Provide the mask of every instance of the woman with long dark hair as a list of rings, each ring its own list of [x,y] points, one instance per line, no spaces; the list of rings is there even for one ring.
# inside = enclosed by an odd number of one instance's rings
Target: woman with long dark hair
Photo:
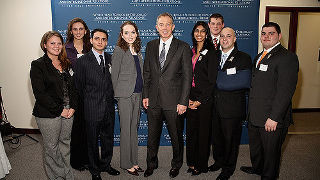
[[[210,152],[210,145],[211,123],[212,116],[213,96],[218,67],[218,62],[215,49],[212,45],[208,24],[202,21],[198,21],[194,26],[191,34],[192,38],[193,46],[192,50],[193,54],[192,58],[193,72],[193,80],[189,100],[189,104],[187,112],[186,135],[186,148],[187,164],[189,167],[188,172],[198,176],[201,173],[206,173],[208,170],[208,160]]]
[[[70,140],[73,121],[73,117],[76,107],[76,100],[77,98],[69,70],[71,63],[67,58],[65,49],[63,46],[63,38],[57,31],[49,31],[43,35],[40,45],[45,54],[37,60],[32,61],[31,66],[30,75],[33,92],[36,101],[34,106],[33,113],[43,138],[44,154],[44,165],[49,179],[74,179],[71,166],[70,165]]]
[[[71,155],[70,160],[71,166],[75,169],[82,171],[83,170],[88,169],[88,163],[87,136],[83,111],[83,100],[80,98],[78,98],[78,108],[76,112],[72,129],[71,140]],[[68,24],[66,46],[65,44],[68,59],[71,61],[73,69],[76,63],[77,58],[90,51],[92,46],[90,42],[90,31],[87,25],[82,19],[77,17],[71,20]]]
[[[143,84],[142,75],[142,56],[140,52],[141,48],[141,42],[136,24],[130,21],[127,21],[121,25],[117,45],[114,50],[112,57],[112,69],[111,74],[115,97],[118,101],[118,105],[120,124],[120,167],[127,170],[128,173],[133,175],[138,176],[138,172],[144,172],[138,165],[138,137],[137,133],[138,123],[140,119],[140,114],[141,96]]]

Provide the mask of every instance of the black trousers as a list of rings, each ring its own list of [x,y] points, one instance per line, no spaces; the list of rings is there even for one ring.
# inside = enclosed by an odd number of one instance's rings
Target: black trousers
[[[78,107],[76,111],[75,110],[74,118],[71,135],[70,154],[70,162],[71,166],[75,169],[79,169],[85,167],[83,166],[88,166],[88,153],[87,140],[86,125],[84,117],[83,101],[79,98]]]
[[[151,108],[150,106],[147,110],[148,124],[148,130],[147,153],[147,167],[154,169],[158,167],[158,159],[157,155],[158,153],[160,140],[163,124],[163,120],[165,120],[171,141],[172,146],[173,150],[173,159],[171,160],[171,164],[172,168],[176,168],[180,169],[183,163],[183,155],[184,147],[183,136],[184,120],[184,116],[178,115],[176,111],[170,110],[164,110],[159,107]]]
[[[211,138],[212,114],[212,101],[205,104],[201,104],[196,110],[189,109],[187,110],[186,133],[186,150],[187,166],[194,166],[198,170],[203,171],[207,171],[208,165],[208,161],[210,153]]]
[[[243,118],[222,118],[220,114],[216,113],[216,115],[213,121],[213,152],[215,163],[222,168],[222,174],[228,176],[232,176],[235,170],[238,156],[240,140],[241,140],[242,126],[242,122]]]
[[[114,106],[109,106],[109,111],[106,112],[103,120],[99,121],[86,121],[87,139],[88,149],[89,165],[89,169],[90,173],[95,175],[100,173],[101,170],[110,168],[110,163],[112,158],[113,152],[114,120]],[[101,152],[101,156],[99,158],[99,147],[98,140],[100,139]]]
[[[279,174],[279,169],[281,153],[281,148],[286,136],[287,132],[288,132],[288,128],[277,128],[276,130],[271,132],[267,132],[264,127],[260,127],[254,126],[249,122],[248,129],[249,141],[250,155],[252,166],[256,171],[262,173],[261,179],[270,180],[276,180]]]

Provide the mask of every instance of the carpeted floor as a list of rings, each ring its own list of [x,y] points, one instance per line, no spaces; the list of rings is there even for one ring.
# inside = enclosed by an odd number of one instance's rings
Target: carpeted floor
[[[320,178],[320,112],[308,113],[294,113],[294,118],[295,124],[289,128],[289,133],[283,146],[283,151],[279,180],[319,180]],[[42,156],[42,140],[41,135],[37,134],[30,135],[40,140],[39,144],[33,141],[29,138],[25,136],[20,138],[21,145],[15,144],[8,142],[4,143],[6,152],[12,167],[12,169],[5,179],[8,180],[43,180],[47,179],[44,170]],[[114,177],[110,176],[106,173],[101,174],[103,179],[117,180],[138,179],[163,180],[170,179],[168,173],[170,169],[170,163],[172,156],[172,148],[169,146],[165,147],[160,147],[159,154],[159,167],[150,178],[144,178],[142,172],[138,178],[130,175],[125,171],[119,169],[119,147],[114,147],[114,153],[112,162],[112,166],[120,171],[121,175]],[[261,178],[256,175],[247,175],[239,170],[240,166],[246,165],[250,165],[249,150],[249,145],[241,145],[240,148],[236,171],[230,180],[257,180]],[[189,179],[202,180],[213,180],[219,175],[220,171],[216,172],[211,172],[194,177],[186,173],[187,168],[184,158],[184,163],[179,175],[174,179],[181,180]],[[144,170],[146,167],[146,147],[139,146],[139,164]],[[74,170],[75,180],[86,180],[91,179],[90,171],[78,171]],[[209,165],[213,163],[212,157],[210,157]]]
[[[320,135],[312,134],[314,135],[288,135],[283,150],[283,155],[280,173],[280,179],[287,180],[317,180],[320,176]],[[17,146],[7,142],[3,145],[5,145],[6,152],[12,166],[10,174],[6,176],[6,180],[45,180],[46,176],[44,171],[42,157],[42,140],[40,135],[31,135],[40,140],[40,143],[36,143],[27,137],[21,137],[21,146],[15,149],[11,149]],[[160,180],[169,179],[168,172],[170,168],[171,152],[171,147],[160,147],[159,154],[159,168],[155,170],[154,175],[148,178],[144,178],[142,173],[138,178],[128,174],[123,170],[119,169],[119,147],[114,147],[114,153],[112,162],[112,166],[118,169],[122,173],[118,176],[114,177],[110,176],[106,173],[101,174],[103,179],[119,179],[123,180],[130,179],[141,179]],[[231,179],[236,180],[256,180],[260,179],[259,176],[253,175],[247,175],[239,170],[240,166],[246,165],[250,165],[249,154],[249,149],[248,145],[241,145],[240,148],[239,156],[236,170]],[[196,177],[191,176],[186,173],[187,168],[185,162],[176,180],[195,179],[215,179],[219,174],[219,170],[218,172],[202,174]],[[74,170],[75,180],[87,180],[92,178],[88,171],[83,171],[81,172]],[[145,159],[146,157],[146,147],[139,147],[139,158],[140,166],[145,169],[146,165]],[[210,165],[212,162],[212,157],[210,157]]]

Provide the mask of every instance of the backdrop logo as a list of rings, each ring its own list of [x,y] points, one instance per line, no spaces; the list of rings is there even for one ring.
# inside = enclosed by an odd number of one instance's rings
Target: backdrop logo
[[[93,21],[97,22],[98,23],[121,23],[121,24],[126,21],[132,21],[136,23],[138,22],[142,22],[147,20],[146,15],[147,17],[147,13],[94,13],[93,16]]]
[[[198,21],[207,21],[210,16],[210,14],[204,13],[175,13],[173,14],[172,14],[175,23],[196,23]]]
[[[254,3],[255,0],[203,0],[202,3],[203,6],[206,7],[223,7],[240,8],[249,8],[253,7]]]
[[[57,3],[62,7],[73,7],[77,8],[88,7],[102,7],[107,6],[111,4],[109,1],[110,0],[61,0]]]
[[[181,5],[183,5],[182,4],[181,0],[131,0],[130,5],[138,7],[177,7]]]
[[[235,30],[236,36],[237,39],[246,40],[251,39],[253,35],[253,31],[251,30]]]

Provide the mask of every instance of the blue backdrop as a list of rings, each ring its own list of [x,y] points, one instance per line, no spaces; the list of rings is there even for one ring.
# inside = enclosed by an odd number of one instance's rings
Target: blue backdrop
[[[121,24],[125,21],[131,20],[137,24],[142,41],[142,53],[144,53],[147,42],[158,37],[155,27],[157,16],[164,12],[169,12],[173,16],[175,25],[174,36],[177,38],[187,42],[192,46],[191,33],[194,24],[198,21],[208,21],[209,16],[214,13],[219,13],[224,16],[225,26],[231,27],[235,30],[239,49],[247,53],[253,57],[256,55],[258,46],[258,26],[259,0],[51,0],[52,10],[52,15],[53,29],[59,32],[66,38],[67,26],[68,22],[75,17],[79,17],[83,19],[91,30],[98,28],[102,28],[108,31],[109,35],[108,45],[105,51],[112,53],[117,40]],[[147,137],[147,120],[145,112],[142,110],[141,119],[139,126],[139,145],[146,145]],[[114,137],[115,141],[115,145],[119,145],[120,133],[118,115],[116,115],[115,133]],[[171,145],[169,136],[166,128],[164,128],[161,140],[161,145]],[[241,143],[247,143],[247,130],[244,126]]]

